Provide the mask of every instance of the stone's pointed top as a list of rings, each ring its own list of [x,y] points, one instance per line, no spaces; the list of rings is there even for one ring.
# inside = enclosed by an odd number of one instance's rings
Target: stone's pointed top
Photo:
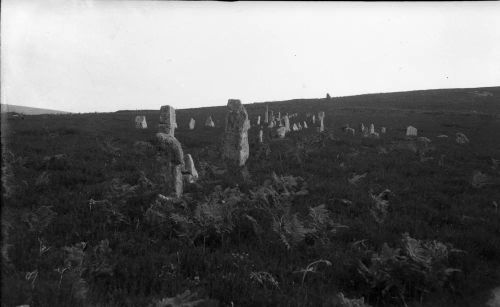
[[[238,99],[229,99],[228,102],[227,107],[228,105],[229,109],[238,110],[242,104],[240,100]]]

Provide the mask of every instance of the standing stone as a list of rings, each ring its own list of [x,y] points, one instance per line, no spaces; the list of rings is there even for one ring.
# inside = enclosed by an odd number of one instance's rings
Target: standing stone
[[[298,128],[296,124],[294,123],[292,127],[293,132],[294,131],[298,131]]]
[[[281,114],[279,110],[277,120],[280,121],[281,121]]]
[[[370,126],[369,134],[370,133],[371,134],[375,134],[375,130],[373,122]]]
[[[346,133],[351,134],[354,136],[355,134],[355,129],[348,127],[345,129]]]
[[[298,130],[302,130],[302,126],[301,123],[298,123],[297,128],[298,126]]]
[[[249,156],[248,134],[249,124],[248,115],[240,100],[234,99],[229,99],[227,107],[228,111],[226,115],[223,151],[223,158],[228,161],[238,166],[244,166]]]
[[[179,141],[174,137],[175,109],[169,106],[162,106],[160,110],[160,118],[159,131],[156,135],[161,152],[160,159],[163,163],[161,168],[162,176],[165,180],[165,189],[166,194],[174,193],[177,197],[181,196],[183,191],[182,170],[184,167],[184,157],[182,147]]]
[[[261,118],[260,115],[257,117],[257,125],[260,125]]]
[[[159,126],[159,131],[174,136],[174,133],[177,126],[176,119],[175,109],[169,105],[165,105],[161,107],[160,112],[160,118],[158,128]]]
[[[365,127],[363,123],[361,123],[360,126],[359,130],[363,133],[365,132]]]
[[[381,127],[381,134],[385,134],[386,132],[386,127]]]
[[[414,136],[416,137],[418,133],[416,128],[412,126],[408,126],[406,132],[406,136]]]
[[[258,139],[259,143],[263,143],[263,131],[261,128],[259,132]]]
[[[465,134],[461,133],[456,133],[456,142],[459,144],[465,144],[469,143],[469,140]]]
[[[274,114],[273,110],[270,110],[269,113],[269,121],[274,121]]]
[[[213,121],[211,116],[209,116],[206,121],[205,124],[206,127],[215,127],[215,125]]]
[[[276,130],[278,138],[282,139],[285,138],[287,131],[285,127],[281,127]]]
[[[318,118],[320,122],[319,132],[323,132],[324,130],[324,119],[325,115],[324,111],[322,111],[318,113]]]
[[[266,110],[264,116],[264,123],[267,124],[269,123],[269,109],[267,103],[266,105]]]
[[[135,127],[138,129],[147,129],[147,125],[146,118],[145,116],[136,116],[135,119]]]
[[[188,176],[188,180],[187,181],[191,183],[196,182],[199,177],[198,173],[196,169],[191,155],[189,154],[188,153],[185,157],[185,169]]]
[[[304,120],[303,125],[304,129],[307,129],[308,127],[306,120],[305,122]]]
[[[290,121],[288,115],[286,115],[282,118],[284,118],[284,126],[286,134],[288,132],[290,132]]]
[[[189,128],[190,130],[194,130],[195,126],[195,120],[192,118],[191,117],[189,124]]]
[[[314,113],[312,116],[312,121],[313,125],[314,125],[316,121],[316,117]]]

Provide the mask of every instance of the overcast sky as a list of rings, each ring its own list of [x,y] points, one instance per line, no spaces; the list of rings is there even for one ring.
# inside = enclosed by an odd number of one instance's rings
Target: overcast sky
[[[228,98],[239,98],[244,103],[284,99],[324,97],[327,92],[334,96],[435,88],[500,86],[500,2],[340,3],[327,2],[301,3],[282,2],[262,3],[122,1],[3,0],[1,14],[1,93],[2,103],[77,112],[112,111],[123,109],[158,109],[162,105],[169,104],[177,108],[185,108],[226,104]]]

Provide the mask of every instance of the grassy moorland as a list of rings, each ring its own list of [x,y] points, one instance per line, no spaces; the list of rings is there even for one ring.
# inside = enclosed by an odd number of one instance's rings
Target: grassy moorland
[[[251,156],[246,164],[252,179],[242,183],[226,175],[219,153],[225,107],[178,110],[176,135],[186,152],[192,155],[200,175],[199,182],[187,186],[183,199],[174,200],[157,197],[163,191],[159,183],[155,134],[159,113],[155,111],[25,116],[24,120],[5,117],[2,121],[2,306],[171,306],[427,306],[484,306],[492,289],[500,285],[500,88],[484,88],[406,92],[323,99],[303,99],[270,103],[270,109],[296,114],[304,121],[306,113],[325,111],[327,132],[319,134],[314,128],[290,133],[285,140],[273,140],[267,132],[264,145],[256,144],[258,130],[253,126],[249,132]],[[345,135],[340,128],[346,124],[356,128],[361,123],[387,127],[388,132],[377,139]],[[418,127],[420,136],[431,138],[430,145],[403,137],[407,125]],[[264,103],[246,105],[253,125],[257,116],[265,111]],[[134,129],[134,116],[146,114],[150,129]],[[458,131],[470,138],[470,144],[457,144],[454,137]],[[214,118],[217,127],[209,129],[202,126],[208,114]],[[196,119],[197,127],[192,132],[187,127],[190,116]],[[445,133],[449,138],[436,138]]]

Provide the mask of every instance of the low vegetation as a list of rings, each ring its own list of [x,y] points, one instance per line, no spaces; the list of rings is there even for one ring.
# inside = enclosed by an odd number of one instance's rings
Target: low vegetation
[[[500,150],[492,137],[475,138],[480,126],[500,128],[498,119],[465,116],[459,121],[454,115],[415,114],[413,119],[421,134],[432,139],[432,147],[422,148],[403,137],[407,113],[396,113],[389,119],[371,111],[339,110],[335,114],[325,107],[327,131],[320,134],[312,129],[293,132],[284,140],[272,140],[266,135],[265,145],[256,144],[257,130],[250,128],[251,156],[246,165],[252,178],[240,183],[227,175],[218,153],[222,114],[213,112],[217,127],[210,129],[199,126],[193,131],[186,129],[190,110],[180,110],[178,118],[181,127],[176,133],[186,152],[191,153],[198,169],[200,180],[187,186],[183,197],[179,199],[164,197],[155,175],[156,117],[148,116],[148,129],[134,129],[135,112],[72,115],[26,116],[24,120],[9,120],[9,134],[2,136],[2,204],[2,306],[202,306],[480,306],[488,300],[490,291],[500,285],[500,215],[497,204],[500,200],[499,168]],[[388,133],[377,140],[344,134],[339,128],[347,122],[354,126],[362,121],[388,127]],[[456,132],[463,132],[472,140],[469,145],[456,144],[453,137]],[[209,112],[197,110],[197,123],[203,123]],[[294,111],[305,114],[307,105],[298,105]],[[251,118],[256,118],[255,108],[249,107]],[[449,134],[449,138],[435,138],[439,134]],[[442,123],[433,123],[435,115]]]

